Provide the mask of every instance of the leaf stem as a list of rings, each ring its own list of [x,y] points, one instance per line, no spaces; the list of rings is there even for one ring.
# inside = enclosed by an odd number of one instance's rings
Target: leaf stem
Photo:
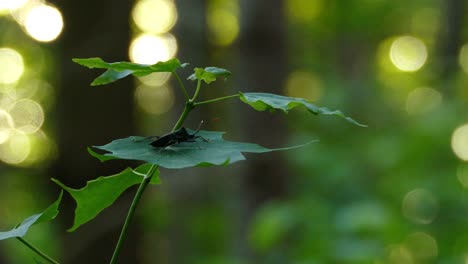
[[[240,94],[237,94],[233,95],[222,97],[217,98],[200,102],[193,103],[195,107],[200,105],[207,104],[211,103],[225,100],[238,97],[240,96]]]
[[[60,263],[56,261],[47,255],[36,247],[34,246],[30,243],[21,237],[16,237],[18,240],[29,248],[44,259],[48,261],[50,263],[54,264],[58,264]]]
[[[187,100],[191,99],[190,98],[186,89],[178,74],[174,71],[172,73],[175,77],[177,80],[186,99]]]
[[[114,264],[117,263],[117,259],[120,253],[121,248],[126,237],[130,223],[134,215],[137,206],[143,193],[147,186],[150,182],[154,174],[158,167],[159,166],[153,164],[150,168],[148,172],[145,176],[138,189],[134,197],[126,218],[119,237],[118,241],[114,250],[110,264]]]

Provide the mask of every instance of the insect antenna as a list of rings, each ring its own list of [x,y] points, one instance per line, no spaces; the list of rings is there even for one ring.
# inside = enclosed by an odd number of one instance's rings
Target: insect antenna
[[[202,119],[197,129],[193,135],[195,135],[199,132],[201,127],[204,122]]]

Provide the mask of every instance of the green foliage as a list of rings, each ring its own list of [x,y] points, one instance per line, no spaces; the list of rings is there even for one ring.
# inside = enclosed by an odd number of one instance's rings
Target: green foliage
[[[271,110],[281,110],[286,113],[291,109],[297,106],[305,106],[312,114],[336,115],[356,125],[364,126],[354,120],[345,116],[339,111],[331,111],[326,108],[320,108],[302,98],[294,98],[265,93],[242,93],[216,98],[201,102],[196,101],[202,83],[209,84],[219,78],[227,78],[231,73],[227,70],[215,67],[195,68],[193,74],[187,78],[198,82],[196,88],[191,98],[175,71],[188,64],[181,64],[179,60],[175,59],[150,65],[145,65],[128,62],[121,62],[109,63],[99,58],[73,59],[76,63],[89,68],[107,69],[104,73],[94,80],[90,85],[99,85],[111,83],[129,75],[142,76],[157,72],[170,72],[175,76],[186,99],[184,110],[171,132],[161,137],[144,137],[134,136],[115,140],[103,146],[94,146],[94,148],[106,152],[102,154],[95,152],[92,148],[88,148],[89,154],[103,161],[114,159],[142,161],[146,163],[134,169],[128,168],[117,174],[106,177],[102,176],[87,182],[86,186],[81,189],[75,189],[68,187],[56,179],[51,179],[70,194],[76,202],[74,222],[69,231],[74,231],[82,225],[93,219],[106,208],[113,204],[123,192],[132,186],[139,184],[138,188],[124,224],[123,228],[110,263],[115,264],[137,205],[144,191],[148,184],[159,184],[159,167],[174,169],[179,169],[197,166],[228,165],[245,159],[243,153],[264,153],[268,152],[293,149],[307,145],[311,142],[296,146],[279,148],[267,148],[256,144],[250,143],[227,141],[223,139],[224,132],[210,131],[195,131],[183,128],[183,123],[192,110],[199,106],[238,97],[256,110],[260,111]],[[256,231],[252,237],[253,241],[259,249],[265,249],[277,243],[292,227],[287,207],[280,210],[270,210],[258,219]],[[57,209],[62,196],[62,192],[58,200],[42,213],[30,217],[13,230],[0,233],[0,240],[15,237],[23,237],[32,224],[53,220],[58,213]],[[25,241],[21,241],[51,263],[58,263],[30,245]]]
[[[136,137],[135,136],[122,139],[117,139],[106,145],[102,146],[94,146],[94,148],[110,152],[101,155],[91,150],[89,150],[92,155],[103,161],[111,159],[119,159],[138,160],[158,165],[162,167],[173,169],[178,169],[196,166],[226,165],[246,159],[241,152],[256,153],[263,153],[267,152],[292,149],[303,146],[307,144],[297,146],[282,148],[270,149],[256,144],[240,142],[227,141],[222,138],[223,132],[207,131],[199,131],[197,134],[206,140],[199,139],[194,142],[184,142],[163,148],[156,148],[149,144],[155,139],[150,138]],[[195,132],[192,130],[188,129],[189,134]]]
[[[327,108],[323,107],[319,107],[306,100],[302,98],[296,98],[266,93],[241,93],[240,99],[244,102],[248,104],[258,111],[263,111],[267,110],[272,111],[277,110],[281,110],[286,113],[290,110],[298,106],[303,106],[310,112],[316,115],[334,115],[343,118],[349,122],[358,126],[366,127],[366,125],[361,124],[353,119],[344,115],[341,111],[337,110],[332,111]]]
[[[31,226],[37,224],[50,221],[54,219],[58,215],[59,211],[58,212],[58,207],[61,201],[63,192],[60,192],[58,199],[54,202],[47,208],[41,213],[33,215],[24,220],[23,222],[11,230],[4,232],[0,232],[0,240],[4,240],[6,239],[25,236]]]
[[[205,82],[207,84],[209,84],[217,79],[217,78],[222,77],[226,78],[231,75],[231,72],[225,69],[220,68],[216,67],[207,67],[203,69],[201,68],[196,68],[194,69],[194,73],[187,78],[189,80],[195,81],[196,80],[201,80]]]
[[[149,172],[151,165],[149,164],[144,164],[135,169],[128,168],[121,172],[112,176],[100,177],[94,180],[88,181],[86,186],[81,189],[73,189],[66,186],[56,179],[51,179],[64,189],[75,199],[77,206],[75,211],[74,224],[69,230],[70,232],[75,230],[80,226],[96,217],[101,211],[113,204],[120,195],[131,186],[141,183],[144,177],[149,177],[144,174]],[[159,173],[157,170],[156,173],[152,178],[152,184],[159,184]]]
[[[178,68],[187,66],[188,64],[181,64],[178,59],[174,59],[164,62],[159,62],[155,64],[151,65],[146,65],[128,62],[122,62],[108,63],[104,61],[100,58],[92,58],[82,59],[76,58],[72,60],[75,61],[74,62],[91,69],[95,68],[106,69],[108,70],[95,79],[91,84],[93,86],[102,85],[114,82],[127,76],[131,74],[138,76],[144,76],[156,72],[175,72]]]

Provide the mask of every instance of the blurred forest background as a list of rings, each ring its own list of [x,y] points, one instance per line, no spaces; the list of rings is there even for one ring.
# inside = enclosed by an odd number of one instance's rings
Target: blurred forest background
[[[26,217],[42,210],[57,196],[59,189],[48,179],[53,177],[76,189],[84,186],[87,180],[115,173],[135,164],[101,163],[87,154],[86,146],[105,144],[114,139],[131,135],[159,135],[169,131],[181,110],[182,98],[169,76],[161,74],[143,78],[128,78],[104,87],[89,87],[90,82],[99,74],[72,63],[71,58],[101,57],[107,61],[130,61],[147,64],[176,57],[191,65],[180,73],[187,77],[193,67],[218,66],[232,70],[232,79],[216,82],[202,91],[204,98],[233,94],[238,91],[262,91],[309,99],[319,105],[342,110],[369,128],[356,127],[338,118],[312,115],[300,110],[289,113],[257,113],[236,100],[195,111],[185,126],[195,128],[202,119],[206,130],[228,131],[227,138],[277,147],[319,139],[318,143],[299,149],[278,154],[249,155],[247,161],[227,167],[161,171],[162,184],[147,190],[133,223],[130,237],[125,243],[121,263],[204,264],[292,263],[297,264],[338,263],[406,264],[427,263],[468,263],[468,15],[468,2],[461,0],[268,0],[257,1],[221,0],[56,1],[34,0],[0,0],[0,197],[0,230],[8,230]],[[27,239],[64,263],[108,263],[135,189],[131,188],[109,209],[73,233],[64,232],[71,226],[74,203],[67,195],[57,221],[34,227]],[[0,264],[32,263],[32,253],[15,240],[0,242]]]

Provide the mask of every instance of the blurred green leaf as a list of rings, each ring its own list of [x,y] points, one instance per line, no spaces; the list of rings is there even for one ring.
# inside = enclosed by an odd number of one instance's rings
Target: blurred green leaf
[[[0,240],[4,240],[10,238],[19,237],[23,237],[27,233],[29,229],[32,225],[50,221],[54,219],[59,213],[58,208],[62,198],[63,192],[60,192],[58,199],[53,203],[46,209],[41,213],[33,215],[24,220],[20,225],[9,231],[4,232],[0,232]]]
[[[114,82],[127,76],[131,74],[137,76],[144,76],[156,72],[173,72],[179,68],[188,65],[187,63],[181,64],[179,60],[175,58],[164,62],[159,62],[155,64],[151,65],[147,65],[128,62],[118,62],[110,63],[106,62],[100,58],[87,58],[83,59],[77,58],[72,59],[74,62],[91,69],[95,68],[106,69],[108,70],[95,79],[91,84],[93,86],[106,84]]]
[[[248,104],[258,111],[263,111],[267,110],[272,111],[277,110],[281,110],[286,113],[290,110],[298,106],[306,107],[308,111],[316,115],[335,115],[340,117],[355,125],[363,127],[368,127],[365,125],[361,124],[353,119],[344,115],[341,111],[338,110],[332,111],[327,108],[323,107],[319,107],[306,100],[302,98],[296,98],[267,93],[240,93],[240,99],[244,102]]]
[[[231,75],[231,72],[225,69],[220,68],[216,67],[207,67],[204,69],[200,68],[196,68],[194,69],[194,73],[187,78],[189,80],[195,81],[196,80],[201,80],[208,84],[214,81],[218,78],[220,77],[224,77],[226,78]]]
[[[279,148],[274,149],[266,148],[256,144],[239,142],[226,141],[222,138],[223,132],[209,131],[200,131],[196,134],[202,137],[208,141],[199,140],[192,142],[184,142],[163,148],[154,147],[150,144],[154,139],[134,136],[115,140],[108,144],[103,146],[94,146],[94,148],[110,152],[105,154],[99,154],[89,149],[90,153],[95,157],[103,161],[111,159],[117,159],[138,160],[159,165],[166,168],[177,169],[198,166],[227,165],[245,159],[241,152],[258,153],[262,153],[281,150],[286,150],[304,146],[310,143],[291,147]],[[192,135],[195,131],[187,129]]]
[[[73,189],[66,186],[56,179],[51,179],[68,192],[75,200],[77,204],[75,212],[75,217],[73,226],[68,231],[73,231],[83,224],[93,219],[103,210],[113,204],[120,195],[131,186],[141,183],[145,175],[149,170],[152,165],[150,164],[144,164],[135,169],[128,168],[117,174],[111,176],[101,177],[87,182],[87,185],[81,189]],[[151,183],[154,184],[159,184],[159,173],[157,170],[155,175],[153,177]]]
[[[262,207],[255,216],[254,220],[252,223],[250,233],[250,240],[253,246],[257,249],[263,251],[267,250],[276,245],[295,227],[298,222],[298,215],[295,208],[289,204],[285,203],[282,204],[278,203],[272,203]]]

